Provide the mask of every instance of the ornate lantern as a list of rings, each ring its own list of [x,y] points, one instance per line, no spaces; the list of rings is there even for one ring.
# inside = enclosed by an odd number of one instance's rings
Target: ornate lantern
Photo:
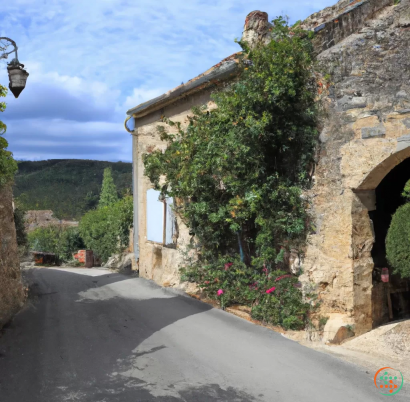
[[[7,66],[9,78],[9,87],[15,98],[19,98],[18,97],[25,87],[27,79],[29,75],[25,69],[24,71],[24,65],[19,63],[12,63]]]
[[[19,63],[17,50],[18,50],[16,43],[12,39],[5,37],[0,37],[0,40],[5,40],[11,43],[14,48],[13,50],[7,53],[5,52],[0,55],[0,59],[7,59],[9,54],[15,52],[15,58],[9,63],[8,63],[9,87],[15,98],[19,98],[18,97],[25,87],[27,79],[29,75],[25,69],[24,71],[24,64]]]
[[[384,283],[388,283],[389,281],[389,269],[387,268],[382,268],[381,279]]]

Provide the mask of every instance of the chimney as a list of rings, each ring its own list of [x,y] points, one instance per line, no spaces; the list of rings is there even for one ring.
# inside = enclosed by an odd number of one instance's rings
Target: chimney
[[[250,47],[254,46],[259,42],[266,44],[271,40],[270,29],[272,26],[268,20],[268,15],[266,12],[258,11],[253,11],[247,15],[241,40],[248,43]]]

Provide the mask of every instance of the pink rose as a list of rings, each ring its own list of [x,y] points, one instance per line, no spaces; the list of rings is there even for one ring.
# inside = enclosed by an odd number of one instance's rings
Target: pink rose
[[[283,275],[275,279],[275,281],[279,281],[280,280],[288,277],[292,277],[292,275]]]
[[[219,289],[217,293],[218,295],[219,296],[220,296],[225,292],[221,289]]]
[[[273,287],[269,289],[265,292],[268,294],[269,294],[275,291],[275,289],[277,288]]]
[[[224,266],[226,272],[233,264],[232,262],[231,262],[230,263],[226,263]]]

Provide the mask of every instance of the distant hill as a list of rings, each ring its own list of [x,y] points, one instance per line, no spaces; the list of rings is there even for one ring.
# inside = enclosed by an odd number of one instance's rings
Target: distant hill
[[[56,160],[32,161],[18,161],[19,170],[15,178],[14,194],[28,210],[53,210],[55,218],[64,219],[79,219],[83,214],[97,205],[101,187],[104,168],[112,167],[113,177],[120,195],[132,189],[132,163],[65,159],[54,159]]]

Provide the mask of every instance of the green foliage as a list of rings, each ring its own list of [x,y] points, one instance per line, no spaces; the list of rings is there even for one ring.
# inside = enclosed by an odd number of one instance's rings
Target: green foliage
[[[73,254],[79,250],[85,248],[85,244],[83,240],[77,227],[70,227],[72,228],[67,228],[61,231],[61,238],[60,243],[59,254],[60,258],[66,261],[70,260]]]
[[[25,226],[25,215],[27,211],[26,211],[24,207],[17,199],[14,200],[15,205],[14,212],[14,219],[16,230],[17,243],[19,247],[24,248],[28,247],[28,240],[26,231]]]
[[[6,131],[7,127],[0,119],[0,187],[8,183],[12,182],[15,174],[17,170],[17,164],[13,157],[12,153],[9,151],[7,151],[8,143],[2,136]],[[7,93],[7,88],[1,85],[0,86],[0,97],[5,97]],[[6,107],[6,102],[0,102],[0,112],[4,111]]]
[[[104,169],[102,187],[98,207],[100,208],[108,206],[118,201],[118,196],[117,191],[112,175],[112,170],[113,169],[109,168]]]
[[[96,255],[100,257],[104,263],[110,256],[123,250],[129,244],[129,230],[132,225],[133,219],[133,200],[132,196],[127,196],[122,199],[114,203],[107,206],[102,206],[95,210],[90,211],[84,215],[80,222],[80,232],[88,249],[92,249]]]
[[[234,304],[248,305],[252,307],[251,313],[253,318],[289,329],[299,329],[303,328],[310,306],[308,302],[303,300],[302,294],[297,286],[298,281],[296,277],[279,270],[270,271],[266,268],[258,269],[248,266],[240,261],[239,256],[233,259],[228,257],[221,257],[218,261],[205,263],[198,261],[182,269],[182,279],[195,282],[203,289],[209,297],[219,300],[224,308]],[[217,295],[220,290],[224,291],[222,295]],[[270,288],[272,292],[267,293]]]
[[[285,253],[292,248],[300,249],[310,228],[307,200],[301,194],[310,185],[309,170],[312,164],[317,137],[317,107],[315,101],[317,86],[314,76],[312,45],[305,33],[297,25],[292,30],[292,36],[285,21],[280,17],[272,22],[274,39],[267,45],[249,49],[245,43],[239,42],[244,51],[239,61],[241,70],[240,77],[212,96],[217,109],[195,108],[187,128],[165,119],[171,128],[159,127],[161,138],[168,146],[164,152],[159,150],[144,156],[145,173],[158,190],[168,197],[175,197],[178,212],[197,239],[200,251],[199,262],[213,271],[219,263],[219,257],[234,259],[242,248],[244,265],[260,274],[263,266],[271,270],[282,264]],[[281,300],[263,298],[255,312],[256,316],[290,327],[299,326],[296,320],[285,321],[280,312],[272,313],[277,308],[287,311]],[[242,281],[243,277],[229,277],[230,282]],[[167,177],[164,186],[159,185],[161,176]],[[202,285],[204,277],[200,276],[195,279]],[[207,289],[215,298],[215,292]]]
[[[406,204],[398,208],[394,215],[393,215],[386,239],[386,254],[388,262],[394,269],[394,273],[400,274],[402,278],[410,278],[410,203],[406,203]]]
[[[59,260],[66,261],[72,259],[72,254],[84,248],[84,243],[80,235],[78,228],[74,227],[63,227],[55,224],[54,226],[42,227],[36,229],[28,234],[28,240],[30,249],[34,251],[39,251],[52,253],[56,254]]]
[[[405,186],[401,195],[408,201],[406,202],[410,202],[410,180],[406,182]]]
[[[329,319],[329,317],[320,316],[319,319],[319,330],[323,330],[325,326]]]
[[[18,162],[19,170],[15,177],[14,193],[21,201],[27,210],[40,210],[49,209],[53,210],[55,216],[61,219],[79,219],[85,213],[97,207],[101,190],[104,168],[112,167],[112,175],[120,194],[125,193],[127,189],[131,189],[132,183],[132,164],[120,162],[115,163],[102,161],[84,160],[47,160],[45,161],[26,161]]]

